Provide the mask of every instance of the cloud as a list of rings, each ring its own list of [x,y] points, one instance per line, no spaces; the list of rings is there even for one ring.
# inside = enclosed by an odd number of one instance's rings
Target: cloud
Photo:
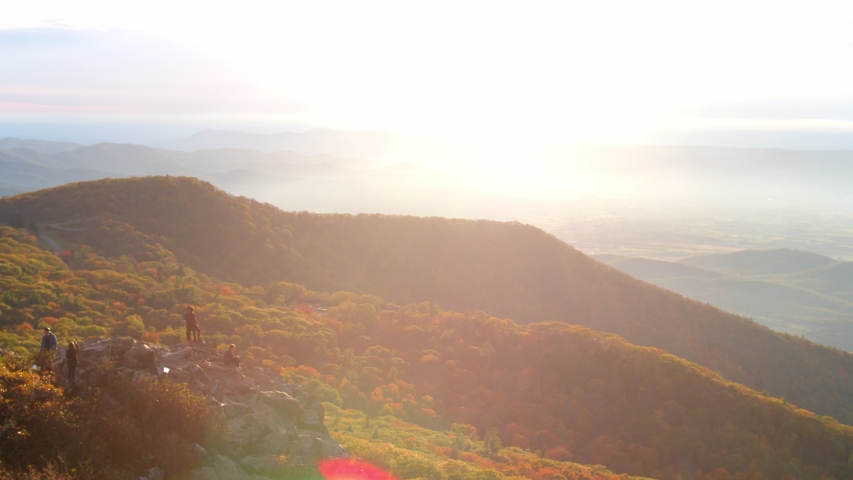
[[[250,112],[261,113],[299,111],[305,107],[296,102],[265,98],[252,88],[251,81],[230,65],[202,50],[195,50],[182,43],[160,39],[140,32],[54,27],[0,30],[0,55],[4,63],[4,74],[0,79],[0,105],[5,112],[56,114],[81,113],[163,114],[224,113]]]

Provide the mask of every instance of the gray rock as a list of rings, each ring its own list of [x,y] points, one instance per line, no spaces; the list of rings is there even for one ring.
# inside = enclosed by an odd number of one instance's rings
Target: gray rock
[[[90,367],[99,365],[110,359],[112,348],[112,343],[110,339],[96,339],[98,340],[83,343],[80,347],[80,351],[78,354],[78,367]],[[63,358],[67,347],[63,347],[62,354]]]
[[[331,437],[312,430],[299,430],[298,435],[299,443],[303,449],[302,454],[303,458],[315,459],[344,458],[348,458],[348,453],[336,442]]]
[[[269,480],[265,475],[276,478],[289,475],[289,468],[309,468],[320,459],[346,457],[346,451],[329,436],[324,420],[325,412],[319,398],[304,391],[299,385],[289,384],[273,372],[257,367],[239,369],[222,366],[220,354],[212,347],[180,345],[167,350],[159,346],[127,339],[94,339],[82,343],[77,378],[95,380],[99,364],[112,360],[119,362],[118,371],[134,378],[162,371],[168,380],[185,382],[194,393],[205,396],[209,406],[220,411],[227,420],[221,455],[211,456],[199,445],[192,445],[195,460],[204,462],[205,466],[191,471],[187,477],[191,480]],[[156,472],[148,471],[146,480],[160,480]],[[285,454],[290,460],[284,465],[278,459]],[[54,369],[64,377],[67,371]]]
[[[306,402],[302,404],[302,409],[298,415],[298,424],[301,429],[306,429],[315,431],[323,434],[329,436],[330,433],[324,423],[325,410],[320,401],[314,395],[307,395],[304,400]]]
[[[112,339],[111,352],[111,356],[115,358],[120,358],[126,352],[134,346],[136,342],[134,339],[127,337],[119,338]]]
[[[284,392],[276,391],[264,392],[260,394],[261,399],[267,404],[273,407],[280,409],[295,415],[300,415],[302,411],[302,408],[299,402],[290,395]]]
[[[247,472],[251,474],[258,474],[271,473],[275,466],[275,462],[271,457],[267,458],[262,458],[254,456],[247,456],[239,461],[240,466]]]
[[[148,469],[145,476],[140,477],[140,480],[164,480],[165,476],[165,472],[157,466],[152,468]]]
[[[210,381],[210,379],[206,372],[197,364],[192,364],[187,369],[190,373],[193,379],[203,384],[208,384]]]
[[[188,477],[189,480],[219,480],[216,471],[211,467],[201,467],[193,470],[189,472]]]
[[[223,455],[217,455],[214,461],[213,467],[219,480],[249,480],[249,475],[244,470],[231,459]]]
[[[208,454],[205,448],[198,444],[194,444],[192,448],[196,456],[199,460],[205,458]]]
[[[244,404],[240,403],[226,403],[221,405],[224,413],[228,418],[232,418],[241,415],[250,409]]]
[[[160,371],[159,366],[161,363],[159,354],[157,349],[148,344],[142,342],[138,342],[120,356],[120,365],[124,367],[148,373],[158,374]]]
[[[296,428],[280,428],[269,433],[259,440],[255,447],[258,454],[262,454],[266,456],[273,457],[277,456],[285,452],[293,453],[291,447],[294,443],[298,441],[298,432]]]

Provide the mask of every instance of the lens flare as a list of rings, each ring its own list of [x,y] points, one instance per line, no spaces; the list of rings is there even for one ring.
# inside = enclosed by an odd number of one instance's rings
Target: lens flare
[[[319,470],[326,480],[398,480],[394,476],[368,463],[361,461],[346,459],[325,460],[319,464]]]

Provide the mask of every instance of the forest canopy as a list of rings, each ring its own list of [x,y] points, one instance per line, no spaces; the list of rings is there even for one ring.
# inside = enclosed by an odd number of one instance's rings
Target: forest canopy
[[[773,331],[753,322],[644,283],[597,262],[541,230],[518,223],[377,215],[348,215],[284,212],[270,205],[230,195],[198,179],[179,177],[151,177],[85,182],[0,199],[0,219],[15,216],[29,225],[38,223],[40,231],[62,245],[87,245],[103,257],[142,256],[156,244],[172,253],[178,262],[211,277],[244,285],[265,287],[272,282],[296,283],[314,291],[345,291],[378,296],[397,305],[430,301],[449,309],[463,312],[480,310],[521,324],[542,321],[558,321],[618,334],[633,344],[656,347],[721,373],[724,377],[849,424],[853,422],[853,355]]]
[[[505,475],[538,475],[540,471],[586,479],[582,465],[599,464],[614,472],[668,479],[689,476],[758,479],[851,477],[850,457],[853,452],[853,428],[729,381],[709,370],[655,348],[632,345],[619,336],[559,322],[520,325],[482,312],[456,313],[430,301],[398,307],[372,295],[315,292],[299,284],[276,282],[252,288],[206,276],[185,265],[160,244],[147,244],[136,254],[104,258],[81,244],[55,254],[40,248],[36,238],[23,229],[0,228],[1,347],[23,355],[37,348],[41,327],[50,325],[62,341],[101,335],[123,335],[172,345],[183,340],[181,313],[187,303],[195,305],[205,341],[221,346],[234,342],[247,361],[273,370],[293,382],[300,383],[334,408],[360,413],[340,413],[341,418],[363,418],[366,424],[384,419],[374,439],[436,457],[458,461]],[[414,443],[397,437],[388,426],[397,421],[446,434],[443,438]],[[339,432],[368,458],[378,448],[393,457],[395,449],[358,443],[369,427],[351,431],[344,427]]]

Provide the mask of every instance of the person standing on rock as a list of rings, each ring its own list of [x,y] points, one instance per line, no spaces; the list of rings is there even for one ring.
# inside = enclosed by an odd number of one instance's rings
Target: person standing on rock
[[[42,371],[50,371],[53,359],[53,357],[58,345],[56,336],[51,331],[50,327],[44,327],[43,332],[43,336],[41,340],[41,346],[38,359],[39,366],[41,367]]]
[[[76,342],[69,342],[68,347],[66,351],[66,358],[68,369],[68,374],[69,382],[74,383],[75,381],[75,375],[76,369],[78,362],[78,357],[79,347]]]
[[[235,344],[230,344],[228,349],[224,354],[224,362],[226,366],[231,364],[235,364],[238,369],[240,365],[240,360],[239,356],[234,355]]]
[[[193,306],[187,306],[187,311],[184,316],[186,323],[186,331],[187,343],[200,340],[200,330],[198,325],[198,321],[195,315]]]

